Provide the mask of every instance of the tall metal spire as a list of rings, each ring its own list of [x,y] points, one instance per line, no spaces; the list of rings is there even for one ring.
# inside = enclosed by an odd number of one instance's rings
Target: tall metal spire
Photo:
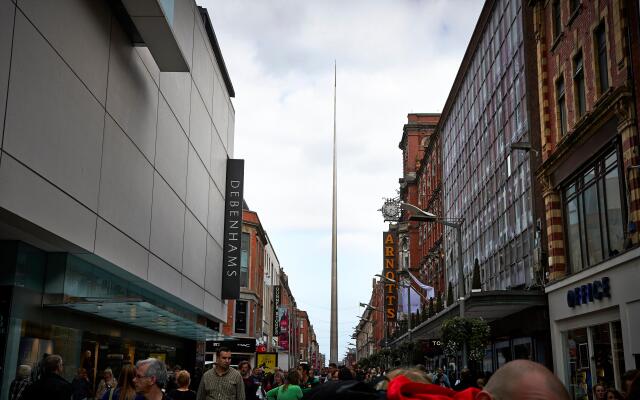
[[[334,112],[333,147],[333,169],[332,224],[332,244],[331,267],[331,310],[330,333],[330,362],[338,364],[338,334],[337,330],[338,324],[337,275],[337,173],[336,150],[336,98],[337,76],[337,65],[334,60]]]

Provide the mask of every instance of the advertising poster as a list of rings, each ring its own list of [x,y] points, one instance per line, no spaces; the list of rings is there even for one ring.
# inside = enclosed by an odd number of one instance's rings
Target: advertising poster
[[[283,350],[288,351],[289,347],[289,320],[288,309],[285,307],[278,307],[278,325],[279,329],[278,340],[278,347]]]
[[[277,353],[258,353],[257,355],[256,362],[258,366],[263,366],[265,373],[274,373],[277,366]]]

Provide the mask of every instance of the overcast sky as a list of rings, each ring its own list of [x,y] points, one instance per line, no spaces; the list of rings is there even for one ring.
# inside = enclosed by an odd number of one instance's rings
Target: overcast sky
[[[378,211],[385,197],[394,197],[402,171],[402,154],[398,146],[408,112],[441,112],[482,6],[482,0],[339,0],[335,1],[273,0],[196,0],[209,11],[235,91],[235,157],[245,159],[245,198],[250,208],[257,212],[272,242],[282,267],[289,276],[289,283],[299,308],[306,310],[315,329],[322,354],[329,358],[331,239],[333,96],[333,63],[337,62],[338,205],[338,311],[339,359],[343,358],[362,310],[357,303],[370,301],[373,275],[382,271],[382,233],[387,227]]]

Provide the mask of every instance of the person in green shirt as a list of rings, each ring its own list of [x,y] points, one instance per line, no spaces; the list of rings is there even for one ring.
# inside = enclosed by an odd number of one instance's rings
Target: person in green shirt
[[[286,379],[284,385],[279,386],[267,392],[267,396],[268,400],[297,400],[302,399],[303,393],[299,385],[299,373],[295,370],[291,370],[288,374]]]
[[[300,376],[300,381],[299,385],[305,394],[315,387],[320,383],[319,379],[313,376],[313,373],[310,367],[307,363],[301,363],[298,367],[298,372]]]

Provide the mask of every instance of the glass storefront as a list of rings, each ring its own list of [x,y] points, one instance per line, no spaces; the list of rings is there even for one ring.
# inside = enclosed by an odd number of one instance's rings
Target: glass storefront
[[[607,388],[620,388],[621,376],[624,371],[624,357],[622,343],[621,325],[620,321],[607,323],[588,327],[578,328],[564,332],[565,348],[567,359],[566,372],[569,379],[568,384],[571,397],[575,400],[593,400],[592,388],[597,384],[602,384]]]
[[[169,365],[179,364],[192,371],[198,366],[197,335],[211,331],[196,321],[191,311],[166,300],[161,301],[159,293],[150,291],[72,255],[57,253],[47,253],[24,244],[13,242],[0,242],[0,248],[8,261],[0,271],[0,398],[7,399],[10,381],[15,377],[16,367],[23,364],[34,366],[47,354],[60,354],[64,361],[64,377],[71,382],[80,367],[87,369],[90,379],[95,385],[102,377],[102,372],[109,366],[117,377],[123,365],[150,357],[161,359]],[[205,361],[203,353],[199,361]]]

